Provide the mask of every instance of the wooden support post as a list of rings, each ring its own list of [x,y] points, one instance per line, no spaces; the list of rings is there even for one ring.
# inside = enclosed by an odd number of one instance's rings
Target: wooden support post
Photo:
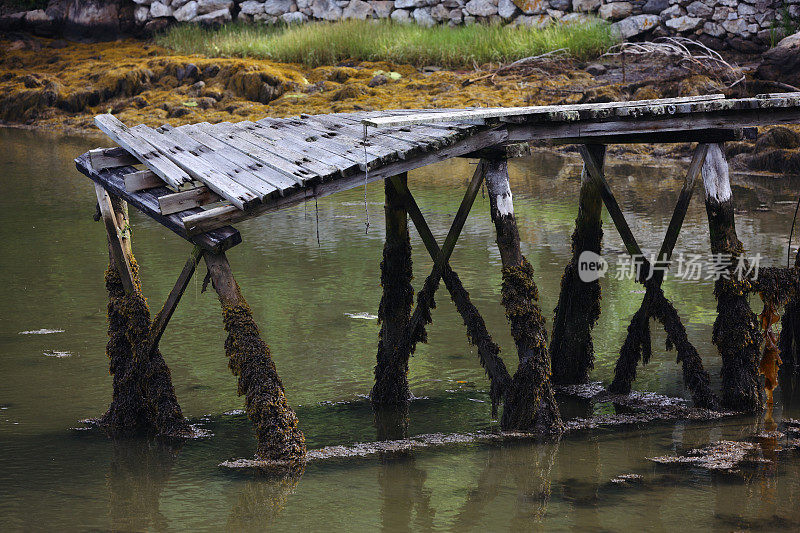
[[[594,355],[591,331],[600,315],[601,286],[599,280],[585,282],[580,279],[578,272],[578,260],[585,251],[600,255],[602,235],[602,201],[598,182],[592,179],[584,166],[582,171],[578,213],[572,239],[572,257],[562,277],[559,298],[554,314],[553,335],[550,347],[553,383],[561,384],[587,383],[590,371],[593,367]],[[588,145],[587,149],[602,170],[605,158],[605,145]]]
[[[130,252],[130,245],[122,241],[129,240],[123,233],[119,226],[120,220],[125,221],[126,216],[122,210],[117,215],[108,192],[96,183],[95,188],[98,204],[107,233],[109,248],[115,267],[118,271],[126,294],[133,294],[135,287],[129,258]]]
[[[506,394],[501,425],[504,430],[530,431],[542,434],[561,433],[563,428],[550,377],[550,370],[545,323],[538,302],[538,292],[533,277],[533,268],[521,251],[519,234],[514,213],[506,158],[483,159],[490,203],[491,217],[495,225],[502,266],[502,300],[518,353],[519,365]]]
[[[761,408],[762,397],[758,377],[760,334],[757,318],[751,309],[745,293],[738,289],[735,279],[726,280],[722,277],[716,281],[714,292],[717,299],[718,316],[714,324],[712,340],[719,350],[722,360],[721,378],[722,384],[722,401],[724,406],[735,410],[751,412]],[[722,144],[711,144],[702,171],[705,194],[705,201],[710,233],[711,251],[726,262],[731,279],[737,261],[744,249],[736,234],[733,205],[728,166]]]
[[[782,363],[779,369],[780,383],[782,389],[795,387],[785,387],[785,384],[794,384],[796,376],[800,376],[800,296],[796,295],[786,304],[781,320],[781,330],[779,338],[779,350]],[[800,247],[795,256],[794,266],[800,269]]]
[[[401,194],[397,191],[388,178],[384,183],[385,193],[385,240],[381,270],[381,283],[383,290],[377,317],[381,324],[376,365],[374,371],[375,383],[370,396],[374,408],[380,436],[402,437],[404,430],[393,431],[390,426],[397,425],[407,427],[407,405],[411,396],[407,378],[408,370],[408,358],[398,356],[397,347],[400,343],[411,316],[414,291],[411,283],[412,275],[411,247],[406,212]],[[407,174],[402,174],[396,178],[405,186],[407,182]]]
[[[255,428],[258,444],[256,455],[260,459],[289,464],[303,462],[306,449],[303,433],[298,429],[298,419],[286,400],[284,388],[278,375],[267,344],[261,339],[259,329],[252,316],[252,312],[242,295],[236,282],[224,253],[216,254],[205,251],[204,257],[213,286],[217,293],[222,307],[224,325],[228,335],[225,345],[231,371],[238,377],[238,393],[245,396],[246,411]]]
[[[150,347],[147,356],[151,356],[154,351],[158,349],[158,345],[163,334],[184,292],[196,269],[196,267],[202,255],[202,248],[195,246],[192,251],[190,257],[187,261],[174,286],[167,298],[163,306],[154,319],[150,329]]]
[[[158,348],[151,343],[151,328],[150,311],[141,290],[136,263],[132,253],[127,204],[116,196],[111,196],[102,187],[95,185],[98,202],[107,231],[109,243],[109,268],[106,274],[106,287],[109,293],[108,316],[108,342],[106,351],[110,361],[110,372],[113,376],[113,392],[111,405],[99,422],[112,436],[130,436],[140,434],[152,434],[174,437],[184,437],[193,435],[192,429],[183,416],[174,391],[168,366]]]
[[[410,192],[401,181],[393,178],[391,182],[402,195],[406,210],[414,223],[434,263],[433,271],[426,279],[422,289],[418,295],[417,303],[402,341],[398,348],[399,353],[407,358],[412,354],[417,342],[426,340],[425,325],[431,322],[430,309],[435,308],[434,295],[442,278],[454,303],[465,324],[470,342],[477,347],[481,363],[490,379],[490,395],[492,399],[492,409],[494,414],[510,382],[510,376],[499,354],[499,347],[493,342],[482,318],[472,302],[457,275],[447,264],[483,180],[483,165],[479,164],[469,185],[443,246],[439,247],[419,208]]]

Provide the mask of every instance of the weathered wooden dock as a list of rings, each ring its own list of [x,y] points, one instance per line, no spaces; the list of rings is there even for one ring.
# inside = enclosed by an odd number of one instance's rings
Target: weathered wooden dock
[[[376,407],[405,405],[410,395],[406,378],[409,357],[424,336],[437,286],[444,280],[490,379],[493,408],[503,403],[503,428],[543,432],[558,431],[561,424],[550,380],[560,383],[586,382],[594,358],[590,332],[599,314],[600,282],[583,283],[576,275],[578,258],[583,251],[601,252],[600,210],[604,204],[631,255],[643,255],[603,174],[605,144],[698,142],[669,228],[654,264],[640,256],[640,280],[647,288],[641,310],[633,317],[611,390],[628,393],[640,360],[649,358],[649,317],[662,322],[683,366],[685,382],[697,406],[714,407],[718,402],[697,352],[689,342],[676,310],[660,290],[664,271],[654,267],[667,266],[697,180],[704,181],[713,252],[737,258],[744,250],[736,237],[724,142],[755,136],[757,126],[800,123],[800,92],[729,100],[720,95],[597,104],[449,110],[404,110],[316,115],[216,124],[203,123],[174,127],[126,126],[110,114],[97,116],[95,122],[119,147],[89,151],[75,159],[78,169],[95,182],[99,211],[108,231],[110,263],[107,285],[111,299],[109,319],[115,311],[128,326],[110,323],[109,353],[115,378],[115,401],[124,394],[118,370],[122,364],[129,380],[146,381],[160,375],[152,397],[134,399],[147,432],[179,433],[186,428],[157,344],[201,257],[205,258],[214,287],[220,296],[229,337],[225,347],[259,437],[259,457],[277,460],[299,460],[304,449],[296,418],[288,406],[277,373],[227,263],[224,252],[242,241],[233,223],[379,180],[385,181],[387,230],[382,267],[383,296],[379,312],[382,324],[372,400]],[[520,153],[520,143],[545,140],[579,145],[584,165],[571,261],[565,272],[549,345],[530,265],[521,252],[505,160]],[[510,376],[478,312],[448,261],[483,179],[487,182],[503,267],[503,300],[521,362],[516,374]],[[196,246],[162,310],[145,330],[133,330],[134,319],[115,308],[116,299],[142,296],[126,221],[129,204]],[[715,338],[723,359],[723,405],[749,411],[761,405],[755,315],[738,305],[748,290],[721,284],[715,292],[720,302],[720,320],[741,325],[746,331],[728,331],[729,338]],[[481,160],[443,245],[438,245],[406,184],[406,172],[453,157],[467,157]],[[407,217],[412,219],[433,261],[433,269],[418,294],[414,312]],[[124,402],[118,402],[104,418],[109,421]]]

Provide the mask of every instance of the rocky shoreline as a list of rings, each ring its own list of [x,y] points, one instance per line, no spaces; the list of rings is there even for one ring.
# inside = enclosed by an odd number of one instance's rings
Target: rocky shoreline
[[[0,13],[0,31],[28,31],[40,36],[98,40],[113,39],[121,35],[138,36],[151,34],[176,23],[192,23],[214,26],[233,21],[268,24],[283,23],[289,24],[350,19],[389,19],[401,23],[414,23],[424,26],[440,24],[455,26],[479,22],[518,25],[542,28],[554,23],[571,23],[584,21],[591,16],[609,21],[623,40],[639,40],[665,36],[689,37],[717,50],[728,49],[746,53],[762,52],[779,40],[786,24],[800,19],[800,0],[51,0],[40,9]]]

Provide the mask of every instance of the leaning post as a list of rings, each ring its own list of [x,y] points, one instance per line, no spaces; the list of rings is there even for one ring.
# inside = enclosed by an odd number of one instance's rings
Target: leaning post
[[[758,376],[760,333],[757,318],[750,308],[746,293],[734,276],[734,269],[744,249],[737,236],[728,166],[721,143],[710,144],[702,171],[712,253],[724,263],[728,279],[722,275],[715,283],[714,293],[717,299],[718,316],[714,324],[712,340],[719,350],[722,360],[721,376],[722,386],[722,402],[725,407],[741,411],[754,411],[760,408],[762,399]]]
[[[502,264],[502,300],[518,353],[519,365],[506,394],[501,424],[503,429],[530,431],[542,434],[559,433],[563,430],[559,411],[553,391],[545,325],[538,302],[538,292],[533,277],[533,267],[521,252],[519,234],[514,212],[506,156],[482,159],[490,202],[491,217],[495,225],[498,246]]]
[[[578,273],[578,261],[581,254],[586,251],[601,254],[602,222],[601,218],[602,202],[599,186],[588,174],[585,165],[582,171],[578,213],[572,239],[572,257],[562,276],[560,296],[554,313],[554,321],[550,353],[553,382],[559,384],[573,384],[586,382],[594,361],[594,352],[591,331],[600,315],[601,288],[599,280],[585,282],[580,279]],[[587,145],[588,149],[602,166],[605,158],[605,145]]]
[[[279,377],[268,346],[261,338],[259,329],[253,318],[251,309],[243,297],[224,253],[205,252],[204,257],[212,284],[218,295],[222,307],[224,327],[228,334],[225,343],[226,354],[229,359],[229,368],[238,378],[238,394],[245,396],[246,411],[255,428],[258,443],[256,456],[260,459],[290,464],[300,463],[304,460],[306,448],[304,436],[298,427],[298,419],[286,400],[284,388]]]

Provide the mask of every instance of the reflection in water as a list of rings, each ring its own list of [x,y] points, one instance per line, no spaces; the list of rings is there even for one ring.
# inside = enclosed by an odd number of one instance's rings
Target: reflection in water
[[[373,418],[377,433],[377,440],[398,440],[408,438],[409,416],[409,408],[408,404],[402,404],[398,406],[374,406],[373,414]]]
[[[133,441],[113,441],[113,454],[107,477],[107,484],[109,495],[109,513],[112,529],[116,531],[139,531],[151,529],[158,531],[163,531],[169,528],[168,518],[161,512],[159,503],[162,491],[169,480],[176,457],[180,450],[181,444],[155,443],[137,439]]]
[[[302,476],[302,471],[297,471],[289,475],[275,479],[255,479],[247,481],[237,494],[236,501],[231,507],[227,522],[227,529],[231,531],[252,530],[266,530],[270,528],[279,514],[284,508],[290,496],[294,491]]]
[[[424,487],[427,476],[425,471],[417,467],[413,451],[384,454],[379,460],[380,464],[377,475],[381,498],[380,510],[381,528],[383,532],[424,531],[433,531],[435,512],[431,505],[431,492]]]

